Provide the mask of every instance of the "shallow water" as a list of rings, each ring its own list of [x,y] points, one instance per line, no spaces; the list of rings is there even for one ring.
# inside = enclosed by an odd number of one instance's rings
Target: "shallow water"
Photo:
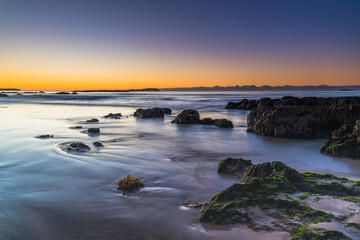
[[[325,172],[360,180],[360,161],[333,157],[322,154],[318,151],[325,140],[297,140],[266,138],[246,132],[246,111],[222,109],[228,101],[239,101],[244,97],[257,99],[265,96],[278,97],[286,95],[309,96],[359,96],[359,92],[256,92],[204,93],[156,92],[152,93],[80,93],[76,95],[56,95],[52,94],[12,96],[0,99],[0,221],[0,239],[229,239],[242,235],[241,239],[288,239],[288,233],[255,232],[242,226],[220,226],[202,225],[196,221],[199,210],[184,207],[185,203],[207,201],[216,193],[236,182],[235,178],[218,175],[215,171],[220,160],[229,157],[241,157],[251,159],[255,163],[270,161],[281,161],[301,171]],[[220,129],[213,126],[194,125],[182,126],[169,123],[180,111],[191,107],[199,110],[202,117],[223,117],[233,120],[235,129]],[[116,182],[128,174],[141,179],[147,186],[132,197],[124,196],[116,190]],[[136,107],[151,107],[156,106],[173,108],[173,114],[162,119],[137,119],[131,116]],[[61,150],[60,145],[72,141],[82,141],[92,146],[91,152],[84,154],[70,154]],[[101,136],[89,136],[81,129],[70,129],[77,124],[86,127],[100,127]],[[125,116],[117,120],[106,119],[101,117],[111,112],[120,112]],[[96,149],[91,144],[96,141],[104,141],[105,148]],[[54,139],[38,139],[33,137],[44,134],[54,134]],[[99,124],[85,124],[86,119],[99,118]]]

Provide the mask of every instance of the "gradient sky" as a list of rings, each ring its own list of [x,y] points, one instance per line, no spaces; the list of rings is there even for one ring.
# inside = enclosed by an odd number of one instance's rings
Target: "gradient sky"
[[[246,0],[184,0],[180,1],[138,0],[119,1],[113,0],[0,0],[0,88],[13,87],[27,90],[120,89],[154,87],[175,87],[249,85],[317,85],[321,84],[334,85],[360,84],[360,1],[354,0],[268,1]]]

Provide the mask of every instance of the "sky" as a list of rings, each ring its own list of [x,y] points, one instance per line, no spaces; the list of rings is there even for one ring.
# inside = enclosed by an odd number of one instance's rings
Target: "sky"
[[[0,88],[19,88],[25,90],[61,90],[155,88],[208,86],[258,85],[353,85],[360,84],[360,0],[303,0],[299,1],[277,0],[183,0],[179,1],[163,0],[60,0],[0,0]]]

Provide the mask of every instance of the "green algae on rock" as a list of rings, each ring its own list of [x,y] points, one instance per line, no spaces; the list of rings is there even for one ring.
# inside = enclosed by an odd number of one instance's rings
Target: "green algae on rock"
[[[142,188],[145,187],[144,183],[143,183],[138,179],[131,177],[133,176],[127,175],[127,177],[119,181],[118,184],[117,190],[119,190],[123,191],[124,194],[133,193],[138,191]]]
[[[221,173],[231,174],[237,176],[243,183],[236,183],[217,194],[212,197],[210,201],[203,204],[201,210],[199,217],[199,221],[204,223],[221,224],[233,224],[235,223],[246,224],[254,230],[277,231],[288,231],[293,239],[352,239],[342,233],[334,230],[314,227],[310,227],[311,224],[335,221],[340,222],[346,227],[349,223],[346,224],[346,220],[353,214],[360,209],[359,203],[360,189],[359,182],[335,176],[330,174],[307,173],[300,173],[284,164],[280,162],[269,162],[255,165],[249,160],[239,158],[237,159],[229,158],[220,162],[217,171]],[[342,199],[339,201],[346,201],[351,202],[358,209],[352,209],[349,216],[343,215],[341,216],[335,215],[331,212],[316,209],[311,206],[311,200],[316,198],[321,199],[321,195],[331,199]],[[264,216],[270,217],[274,220],[267,224],[262,224],[253,219],[254,213],[253,208],[259,208]],[[310,195],[312,199],[308,199]]]
[[[339,129],[334,131],[331,137],[321,148],[321,152],[332,155],[340,157],[347,157],[355,159],[360,159],[360,119],[353,126],[348,124],[344,125]]]

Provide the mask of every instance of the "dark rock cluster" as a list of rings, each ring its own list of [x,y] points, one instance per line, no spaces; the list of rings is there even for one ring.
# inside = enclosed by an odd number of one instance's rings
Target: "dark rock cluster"
[[[134,113],[134,116],[141,118],[163,118],[165,114],[171,114],[172,110],[168,108],[161,108],[155,107],[157,108],[151,108],[145,109],[141,108],[137,109]]]
[[[120,119],[122,116],[122,114],[120,113],[110,113],[106,115],[105,114],[104,118],[116,119]]]
[[[184,110],[179,114],[177,116],[172,122],[172,123],[183,124],[197,124],[210,125],[214,125],[220,128],[233,128],[233,126],[232,122],[226,119],[217,119],[205,118],[201,120],[200,118],[200,114],[196,110],[192,109],[186,109],[188,110]]]

